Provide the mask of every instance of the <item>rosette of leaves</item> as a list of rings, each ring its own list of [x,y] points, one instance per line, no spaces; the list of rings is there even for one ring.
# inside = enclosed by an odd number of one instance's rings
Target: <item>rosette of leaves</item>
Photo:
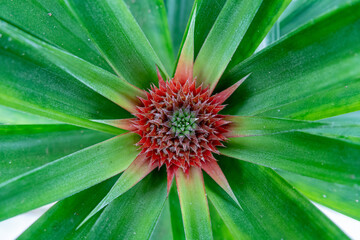
[[[26,0],[11,0],[0,3],[0,175],[0,221],[50,203],[57,202],[28,229],[18,239],[309,239],[347,239],[346,235],[309,201],[313,201],[360,220],[360,132],[359,128],[360,90],[360,0],[325,1],[255,0],[155,0]]]

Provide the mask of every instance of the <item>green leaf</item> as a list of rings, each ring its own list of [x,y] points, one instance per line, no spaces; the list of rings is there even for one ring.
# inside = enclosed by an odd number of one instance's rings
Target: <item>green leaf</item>
[[[226,71],[230,70],[236,65],[252,55],[258,47],[272,27],[276,21],[280,16],[292,0],[271,0],[269,1],[263,1],[242,40],[237,48],[228,65]]]
[[[282,1],[284,0],[271,0],[269,1],[263,1],[249,27],[240,43],[229,64],[226,71],[230,70],[235,65],[251,55],[256,49],[264,38],[271,27],[284,10],[291,0]],[[214,24],[214,23],[227,0],[208,0],[206,1],[198,1],[198,11],[196,21],[195,51],[195,57],[198,54],[207,36]]]
[[[176,71],[177,69],[178,71],[178,66],[177,66],[180,60],[180,55],[181,55],[183,51],[182,51],[186,40],[188,39],[188,33],[191,25],[192,27],[192,31],[194,32],[191,36],[194,36],[192,40],[192,38],[191,37],[191,42],[195,41],[194,37],[196,37],[193,35],[195,34],[194,24],[194,20],[195,22],[194,16],[196,16],[197,6],[197,1],[195,1],[192,7],[188,21],[186,26],[185,29],[180,46],[179,47],[179,51],[178,51],[174,67],[173,71],[173,75],[175,75]],[[188,45],[186,52],[188,53],[185,55],[189,55],[190,51],[189,46]],[[190,46],[194,46],[194,44],[190,44]],[[193,56],[193,62],[192,62],[194,65],[194,58]]]
[[[207,200],[205,193],[205,189],[203,179],[202,172],[201,168],[191,167],[186,175],[180,167],[176,172],[176,182],[180,201],[181,209],[185,232],[186,239],[213,239],[209,212]]]
[[[125,171],[114,185],[107,195],[101,201],[91,212],[84,220],[79,226],[79,227],[98,212],[109,204],[114,200],[129,190],[146,176],[153,170],[158,166],[154,164],[151,164],[145,154],[136,156],[136,158]]]
[[[2,80],[0,83],[1,94],[0,95],[0,104],[23,111],[64,122],[113,134],[120,134],[124,131],[106,124],[93,122],[86,118],[116,118],[129,116],[129,113],[102,97],[73,78],[57,69],[52,72],[45,69],[40,65],[37,66],[9,52],[5,52],[0,49],[0,61],[1,71],[0,76]],[[5,26],[5,22],[1,22],[0,26]],[[0,40],[0,45],[5,42]],[[14,42],[11,38],[7,38]],[[8,42],[8,40],[3,41]]]
[[[134,18],[123,1],[118,1],[106,0],[102,1],[82,0],[68,0],[67,3],[78,19],[80,23],[84,25],[89,33],[90,37],[94,42],[99,50],[118,75],[123,77],[129,82],[143,89],[148,88],[150,82],[157,82],[156,65],[168,76],[161,62]]]
[[[174,240],[186,240],[185,235],[183,222],[181,212],[179,197],[177,192],[177,188],[175,183],[173,183],[169,193],[169,202],[171,221],[171,226]]]
[[[136,156],[138,152],[134,144],[138,138],[135,134],[125,134],[87,148],[17,176],[0,184],[0,220],[8,218],[41,206],[67,197],[117,174],[127,168]]]
[[[0,75],[1,79],[0,83],[1,93],[0,93],[1,103],[10,102],[9,99],[18,99],[20,102],[18,108],[24,109],[26,105],[41,105],[39,111],[32,110],[33,114],[39,115],[41,109],[50,108],[63,113],[77,117],[92,119],[105,118],[119,118],[131,115],[115,104],[106,99],[86,86],[67,74],[54,68],[52,73],[50,69],[46,70],[41,66],[34,64],[24,56],[22,57],[1,49],[2,46],[7,47],[8,38],[2,37],[0,40]]]
[[[17,110],[15,109],[3,106],[0,105],[0,124],[54,124],[59,123],[54,120],[53,120],[35,115]]]
[[[230,123],[229,132],[225,134],[229,137],[240,137],[249,136],[264,135],[282,133],[295,131],[303,129],[320,129],[325,128],[329,126],[329,124],[319,122],[303,121],[287,119],[277,118],[264,117],[252,116],[227,116],[224,118],[232,123]]]
[[[39,40],[4,22],[0,22],[0,29],[3,33],[3,37],[7,37],[7,41],[1,41],[1,45],[6,46],[6,50],[13,52],[20,56],[26,55],[28,60],[53,72],[60,69],[72,76],[89,87],[125,109],[131,112],[135,111],[135,105],[139,103],[137,96],[144,96],[143,91],[130,84],[123,79],[116,76],[100,68],[93,65],[57,48],[51,46]]]
[[[87,215],[91,210],[107,193],[115,182],[118,176],[116,176],[106,181],[98,184],[90,188],[58,202],[52,207],[33,224],[17,239],[23,240],[35,238],[39,240],[54,239],[68,239],[79,233],[75,232],[77,224],[79,224]]]
[[[102,133],[69,125],[61,124],[57,125],[0,125],[0,183],[2,183],[53,161],[57,159],[89,146],[110,138],[112,135]]]
[[[214,236],[214,240],[221,240],[225,239],[230,240],[235,240],[228,228],[224,222],[221,218],[211,201],[209,201],[209,209],[211,218],[211,222],[212,230]]]
[[[359,97],[360,77],[360,68],[353,67],[360,64],[360,31],[360,2],[332,12],[310,23],[298,30],[288,35],[270,47],[265,49],[244,62],[236,66],[228,73],[224,75],[220,83],[224,84],[221,88],[231,85],[246,75],[252,73],[244,83],[232,96],[229,100],[232,104],[223,112],[233,115],[257,115],[277,117],[286,117],[300,119],[315,120],[353,111],[360,109]]]
[[[303,194],[310,199],[323,205],[331,208],[346,215],[356,219],[360,221],[360,212],[358,211],[360,206],[360,186],[358,185],[349,186],[335,183],[328,182],[283,171],[278,171],[278,173],[288,181],[295,187]]]
[[[323,123],[330,124],[322,128],[314,129],[308,129],[304,131],[314,134],[322,135],[335,138],[340,139],[351,141],[357,141],[360,137],[360,111],[354,112],[325,119],[318,121]]]
[[[329,118],[320,120],[322,121],[320,122],[333,123],[337,123],[345,125],[350,125],[359,124],[360,122],[360,111],[355,111],[357,112],[353,112],[336,116]]]
[[[280,36],[286,35],[286,34],[308,22],[337,8],[341,8],[345,6],[345,5],[349,5],[355,2],[358,2],[358,0],[349,0],[345,1],[341,0],[298,0],[293,2],[289,7],[288,11],[286,11],[282,17],[279,25],[280,29]]]
[[[83,226],[79,229],[77,230],[72,234],[70,239],[86,239],[87,236],[92,227],[95,223],[96,221],[100,216],[102,212],[101,210],[100,212],[94,216],[94,217]]]
[[[196,1],[197,5],[196,25],[195,30],[196,28],[195,35],[195,46],[194,53],[195,59],[198,54],[207,36],[214,24],[219,14],[227,0],[205,0],[207,1],[200,0],[202,1],[198,0]]]
[[[163,0],[125,0],[126,3],[132,14],[143,31],[152,46],[162,62],[167,72],[172,72],[174,61],[174,56],[169,28],[166,13],[165,5]]]
[[[334,224],[314,206],[271,169],[240,161],[229,158],[221,157],[219,162],[235,194],[243,207],[242,211],[221,188],[213,181],[206,176],[206,189],[209,199],[216,209],[235,239],[334,239],[347,239],[346,235],[339,230]]]
[[[174,239],[173,236],[171,226],[170,216],[169,201],[165,201],[165,204],[162,211],[158,221],[154,229],[150,238],[148,239],[153,240],[158,240],[162,239],[165,240]]]
[[[350,142],[360,144],[360,124],[356,124],[358,125],[338,125],[340,126],[334,125],[334,126],[316,129],[317,128],[313,129],[301,130],[303,131],[312,134],[333,138]]]
[[[180,47],[187,24],[192,8],[194,1],[195,0],[165,0],[165,3],[167,11],[167,16],[171,35],[174,54],[175,56],[179,51]]]
[[[273,168],[280,169],[319,179],[351,186],[355,184],[360,184],[360,177],[358,173],[360,170],[360,161],[354,161],[360,154],[360,144],[356,144],[336,139],[306,133],[296,132],[262,136],[235,138],[230,139],[225,148],[220,149],[220,152],[225,155]]]
[[[228,0],[225,4],[215,22],[204,43],[197,56],[194,66],[194,76],[197,76],[197,80],[206,84],[212,89],[216,86],[217,82],[221,76],[244,36],[261,4],[261,0],[245,1]]]
[[[180,55],[179,55],[175,73],[174,78],[183,83],[184,83],[190,79],[193,79],[193,75],[194,55],[194,34],[196,10],[196,4],[191,14],[191,19],[189,20],[189,24],[186,30],[186,34],[184,36],[184,40],[182,44],[181,51]]]
[[[39,0],[28,0],[26,1],[3,1],[0,7],[0,19],[4,20],[32,35],[44,41],[56,46],[107,70],[111,70],[111,68],[102,57],[90,39],[85,29],[79,24],[66,6],[63,0],[59,1]]]
[[[130,190],[123,195],[116,199],[104,210],[91,229],[87,238],[90,239],[148,239],[151,235],[165,203],[167,195],[166,184],[166,175],[164,167],[161,172],[154,172],[150,174]]]
[[[68,123],[88,128],[115,134],[121,134],[123,131],[105,124],[92,122],[86,118],[119,118],[129,116],[127,112],[88,88],[75,79],[62,77],[57,73],[52,73],[47,71],[40,66],[36,66],[26,61],[20,61],[19,57],[7,52],[0,50],[0,79],[1,77],[0,86],[1,91],[0,96],[0,104],[22,111]]]

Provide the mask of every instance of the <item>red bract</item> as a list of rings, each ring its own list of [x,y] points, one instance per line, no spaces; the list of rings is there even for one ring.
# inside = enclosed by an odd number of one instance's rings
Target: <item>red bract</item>
[[[141,154],[145,154],[151,163],[160,166],[166,164],[168,170],[175,170],[180,167],[186,174],[191,166],[201,167],[205,162],[216,161],[211,153],[219,153],[216,146],[224,146],[221,142],[228,139],[223,135],[226,131],[226,127],[229,122],[224,120],[222,116],[218,114],[224,107],[218,99],[211,96],[208,88],[196,87],[195,81],[191,79],[183,82],[175,78],[166,82],[160,76],[159,81],[159,87],[153,86],[149,92],[146,99],[140,98],[142,106],[137,107],[138,113],[134,114],[138,117],[133,123],[134,131],[140,135],[141,139],[137,144],[142,149]],[[182,118],[194,119],[193,129],[187,122],[188,130],[184,127],[175,132],[173,121],[182,120],[175,116],[179,112]]]
[[[146,158],[149,163],[152,167],[156,166],[160,168],[163,164],[167,164],[168,180],[169,187],[176,170],[180,168],[187,174],[191,166],[203,168],[207,173],[211,169],[218,169],[213,153],[219,154],[217,146],[225,146],[220,142],[228,140],[225,135],[228,131],[229,121],[224,120],[224,116],[218,113],[226,106],[221,104],[234,92],[241,82],[238,83],[218,94],[212,96],[209,87],[196,86],[196,80],[186,74],[176,74],[174,78],[165,82],[158,71],[159,87],[152,85],[151,89],[146,93],[146,98],[139,97],[141,105],[136,107],[138,113],[133,113],[137,118],[131,121],[131,130],[141,136],[141,140],[137,144],[142,151],[139,155]],[[208,173],[214,177],[212,173]]]

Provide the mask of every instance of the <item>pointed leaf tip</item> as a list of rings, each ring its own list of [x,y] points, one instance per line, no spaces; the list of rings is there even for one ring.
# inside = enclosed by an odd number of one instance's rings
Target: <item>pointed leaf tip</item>
[[[195,5],[194,10],[189,27],[184,44],[182,48],[176,71],[174,78],[179,80],[181,83],[185,83],[188,79],[193,79],[194,49],[194,31],[195,25],[196,11],[196,7]]]
[[[83,221],[77,228],[78,229],[88,220],[98,212],[109,204],[114,200],[126,192],[130,189],[157,167],[157,164],[151,164],[145,154],[140,154],[131,164],[120,177],[109,192],[97,206],[93,210]]]
[[[251,74],[252,73],[250,73],[234,84],[228,88],[217,94],[213,96],[213,101],[219,104],[221,104],[227,100],[236,90]]]
[[[234,201],[239,206],[242,210],[242,208],[236,197],[233,192],[224,174],[216,161],[210,161],[205,164],[202,164],[202,169],[220,186]]]

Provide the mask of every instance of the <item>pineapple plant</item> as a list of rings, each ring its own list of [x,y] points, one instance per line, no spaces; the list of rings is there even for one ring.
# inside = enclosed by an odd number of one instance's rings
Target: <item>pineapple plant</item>
[[[360,67],[360,1],[264,0],[83,0],[6,0],[0,6],[0,221],[51,203],[57,202],[21,235],[18,239],[348,239],[346,235],[309,201],[317,202],[360,221]]]

